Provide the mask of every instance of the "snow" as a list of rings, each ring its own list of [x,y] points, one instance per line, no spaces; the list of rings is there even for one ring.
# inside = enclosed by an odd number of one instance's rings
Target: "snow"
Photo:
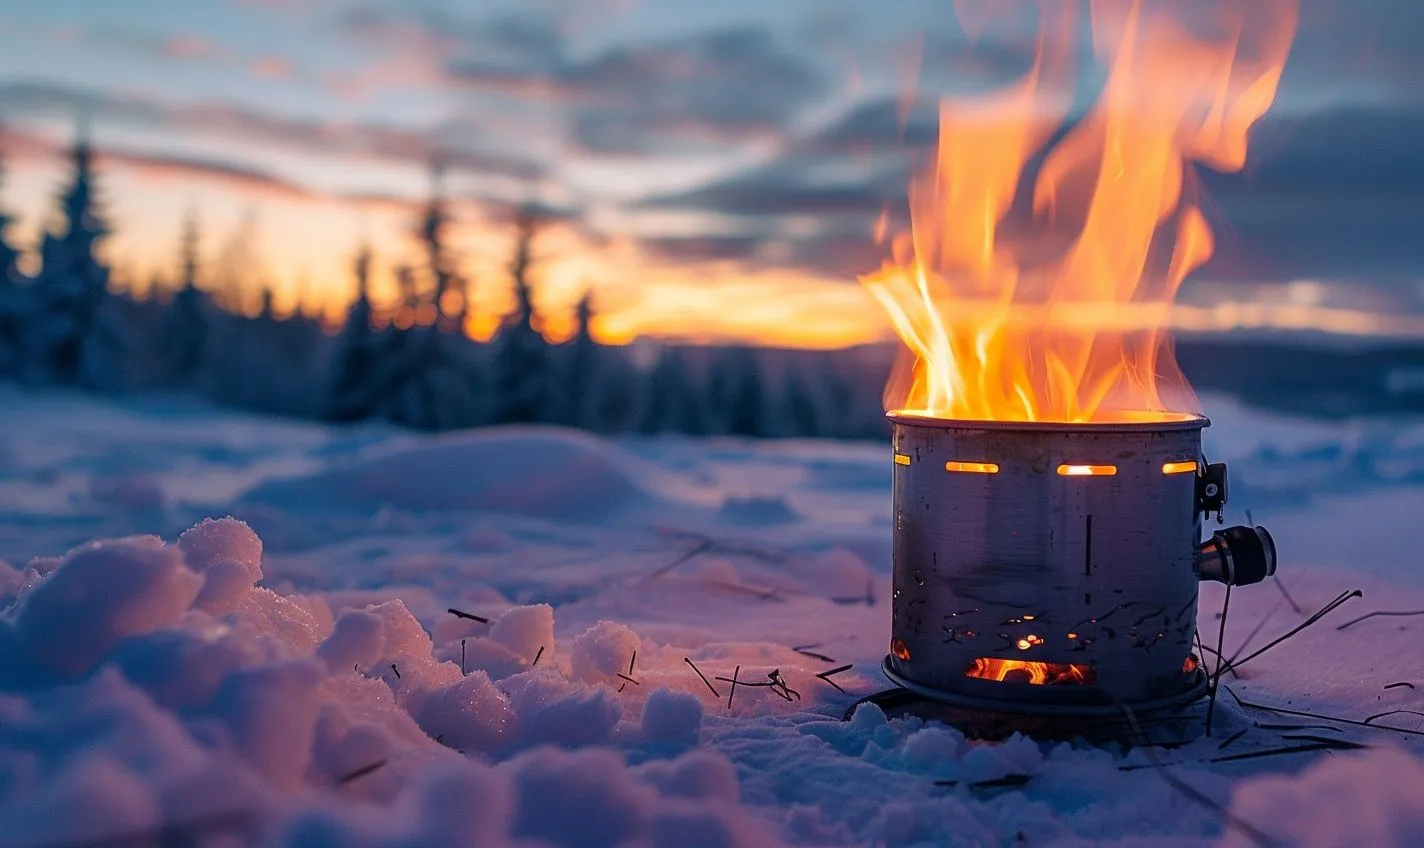
[[[871,704],[840,720],[854,699],[887,686],[878,670],[889,628],[889,463],[884,445],[668,439],[608,441],[558,428],[504,428],[421,438],[373,427],[345,430],[243,417],[173,400],[109,403],[0,387],[0,718],[0,830],[7,845],[220,840],[241,844],[619,846],[1252,844],[1248,836],[1168,783],[1140,748],[1013,738],[986,744],[938,722],[891,716]],[[1424,707],[1423,617],[1360,617],[1370,612],[1424,610],[1418,515],[1424,513],[1424,428],[1415,422],[1300,423],[1209,398],[1208,456],[1232,463],[1232,522],[1251,514],[1278,536],[1281,582],[1233,591],[1224,645],[1263,645],[1345,590],[1364,595],[1226,679],[1243,700],[1354,718]],[[1222,696],[1212,736],[1153,750],[1171,776],[1283,845],[1410,845],[1424,824],[1424,748],[1419,737],[1252,710]],[[1290,735],[1349,739],[1368,749],[1222,761],[1290,743]],[[1201,628],[1214,639],[1223,591],[1203,587]],[[163,498],[115,496],[131,480],[146,480]],[[1421,717],[1402,711],[1372,723],[1416,729]],[[790,701],[763,684],[773,671],[797,693]],[[839,690],[815,675],[848,662]]]

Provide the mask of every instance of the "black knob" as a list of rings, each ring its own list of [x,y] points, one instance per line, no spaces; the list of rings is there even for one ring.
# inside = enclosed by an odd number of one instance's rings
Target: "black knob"
[[[1249,585],[1260,582],[1275,573],[1277,556],[1273,538],[1264,527],[1234,526],[1214,533],[1212,538],[1203,543],[1198,553],[1197,568],[1200,578],[1235,586]]]

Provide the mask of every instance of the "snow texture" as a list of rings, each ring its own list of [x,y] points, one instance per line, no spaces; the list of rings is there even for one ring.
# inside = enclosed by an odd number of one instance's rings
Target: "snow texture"
[[[502,429],[432,438],[266,422],[169,402],[108,406],[64,396],[0,388],[0,570],[0,832],[6,845],[119,844],[698,846],[853,845],[1250,845],[1257,830],[1281,845],[1417,845],[1424,807],[1421,737],[1248,709],[1223,695],[1212,736],[1153,751],[1167,773],[1216,806],[1209,809],[1168,782],[1141,748],[1013,737],[993,743],[969,739],[956,728],[863,705],[845,722],[840,716],[858,697],[886,686],[878,673],[889,623],[889,464],[884,446],[667,440],[608,442],[562,430]],[[1328,511],[1381,529],[1359,562],[1303,490],[1320,470],[1300,456],[1370,458],[1354,468],[1412,468],[1424,434],[1415,429],[1337,431],[1220,406],[1208,455],[1231,460],[1242,504],[1281,541],[1280,582],[1234,592],[1225,645],[1263,644],[1348,588],[1365,595],[1226,679],[1241,699],[1418,730],[1424,665],[1415,650],[1424,617],[1376,617],[1341,626],[1369,612],[1424,610],[1417,524],[1401,519],[1424,501],[1410,475],[1368,485],[1356,475],[1329,492]],[[88,496],[93,487],[143,470],[168,496],[145,511]],[[1222,761],[1224,755],[1266,752],[1292,735],[1351,740],[1368,749]],[[1200,619],[1214,632],[1222,591],[1203,586]],[[728,513],[726,503],[764,504],[776,521]],[[790,701],[765,684],[774,673],[796,691]]]

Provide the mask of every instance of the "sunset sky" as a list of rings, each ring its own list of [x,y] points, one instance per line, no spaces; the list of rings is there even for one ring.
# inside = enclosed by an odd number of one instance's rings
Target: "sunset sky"
[[[986,79],[1026,55],[1030,33],[1006,29],[971,52],[945,0],[127,0],[0,0],[0,148],[6,164],[0,207],[20,218],[9,239],[30,248],[50,216],[78,115],[86,116],[99,152],[103,206],[115,231],[107,255],[127,278],[173,275],[180,229],[189,209],[201,220],[209,284],[226,268],[249,293],[270,282],[285,305],[298,296],[337,311],[352,297],[351,259],[363,239],[374,247],[383,270],[379,294],[390,296],[388,267],[414,257],[410,236],[429,185],[428,163],[441,156],[456,223],[455,242],[487,327],[507,307],[511,209],[536,202],[555,216],[541,248],[538,303],[558,323],[585,287],[595,290],[602,337],[617,342],[641,334],[801,346],[836,346],[887,338],[889,324],[855,280],[883,258],[870,234],[883,206],[904,207],[907,178],[935,138],[937,97]],[[1424,330],[1424,5],[1414,0],[1303,0],[1301,27],[1275,107],[1256,133],[1251,161],[1242,176],[1211,180],[1219,254],[1184,289],[1182,326],[1208,328],[1242,323],[1398,334]]]

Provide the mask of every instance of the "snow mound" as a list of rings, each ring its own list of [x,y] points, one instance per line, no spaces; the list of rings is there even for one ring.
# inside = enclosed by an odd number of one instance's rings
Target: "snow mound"
[[[633,631],[621,624],[604,620],[574,638],[572,649],[572,670],[575,678],[590,683],[603,682],[629,671],[639,644],[639,638]]]
[[[487,637],[461,635],[486,664],[505,664],[502,677],[459,668],[399,598],[332,613],[324,599],[259,588],[262,540],[240,521],[223,519],[201,523],[170,544],[154,536],[93,542],[58,558],[35,560],[22,574],[6,566],[0,575],[15,599],[0,606],[0,829],[9,844],[352,844],[441,844],[589,846],[777,845],[775,830],[739,805],[736,772],[724,755],[700,751],[666,761],[699,743],[704,707],[686,691],[617,692],[616,673],[627,669],[640,638],[625,626],[604,621],[574,639],[572,663],[589,681],[562,672],[571,658],[555,654],[553,609],[544,605],[515,607],[496,620]],[[621,739],[647,747],[631,767],[617,747]],[[203,596],[217,576],[222,604]],[[640,674],[667,675],[672,657]]]
[[[731,524],[749,526],[765,526],[783,524],[798,521],[801,517],[787,502],[785,498],[778,496],[754,496],[729,496],[723,502],[718,513],[720,520]]]
[[[646,504],[654,494],[673,494],[665,484],[657,493],[650,489],[664,474],[597,437],[562,428],[511,427],[490,429],[432,438],[415,446],[366,458],[349,466],[321,472],[311,476],[264,483],[247,494],[250,501],[278,505],[301,505],[306,509],[374,509],[492,511],[551,518],[594,519]]]
[[[1231,810],[1237,817],[1265,832],[1275,843],[1309,848],[1330,848],[1359,845],[1417,845],[1424,833],[1424,765],[1405,753],[1389,749],[1334,757],[1317,762],[1297,776],[1272,775],[1253,778],[1237,786]],[[1224,846],[1248,846],[1255,843],[1243,833],[1233,830],[1224,841]],[[1329,804],[1320,804],[1320,799],[1329,799]]]

